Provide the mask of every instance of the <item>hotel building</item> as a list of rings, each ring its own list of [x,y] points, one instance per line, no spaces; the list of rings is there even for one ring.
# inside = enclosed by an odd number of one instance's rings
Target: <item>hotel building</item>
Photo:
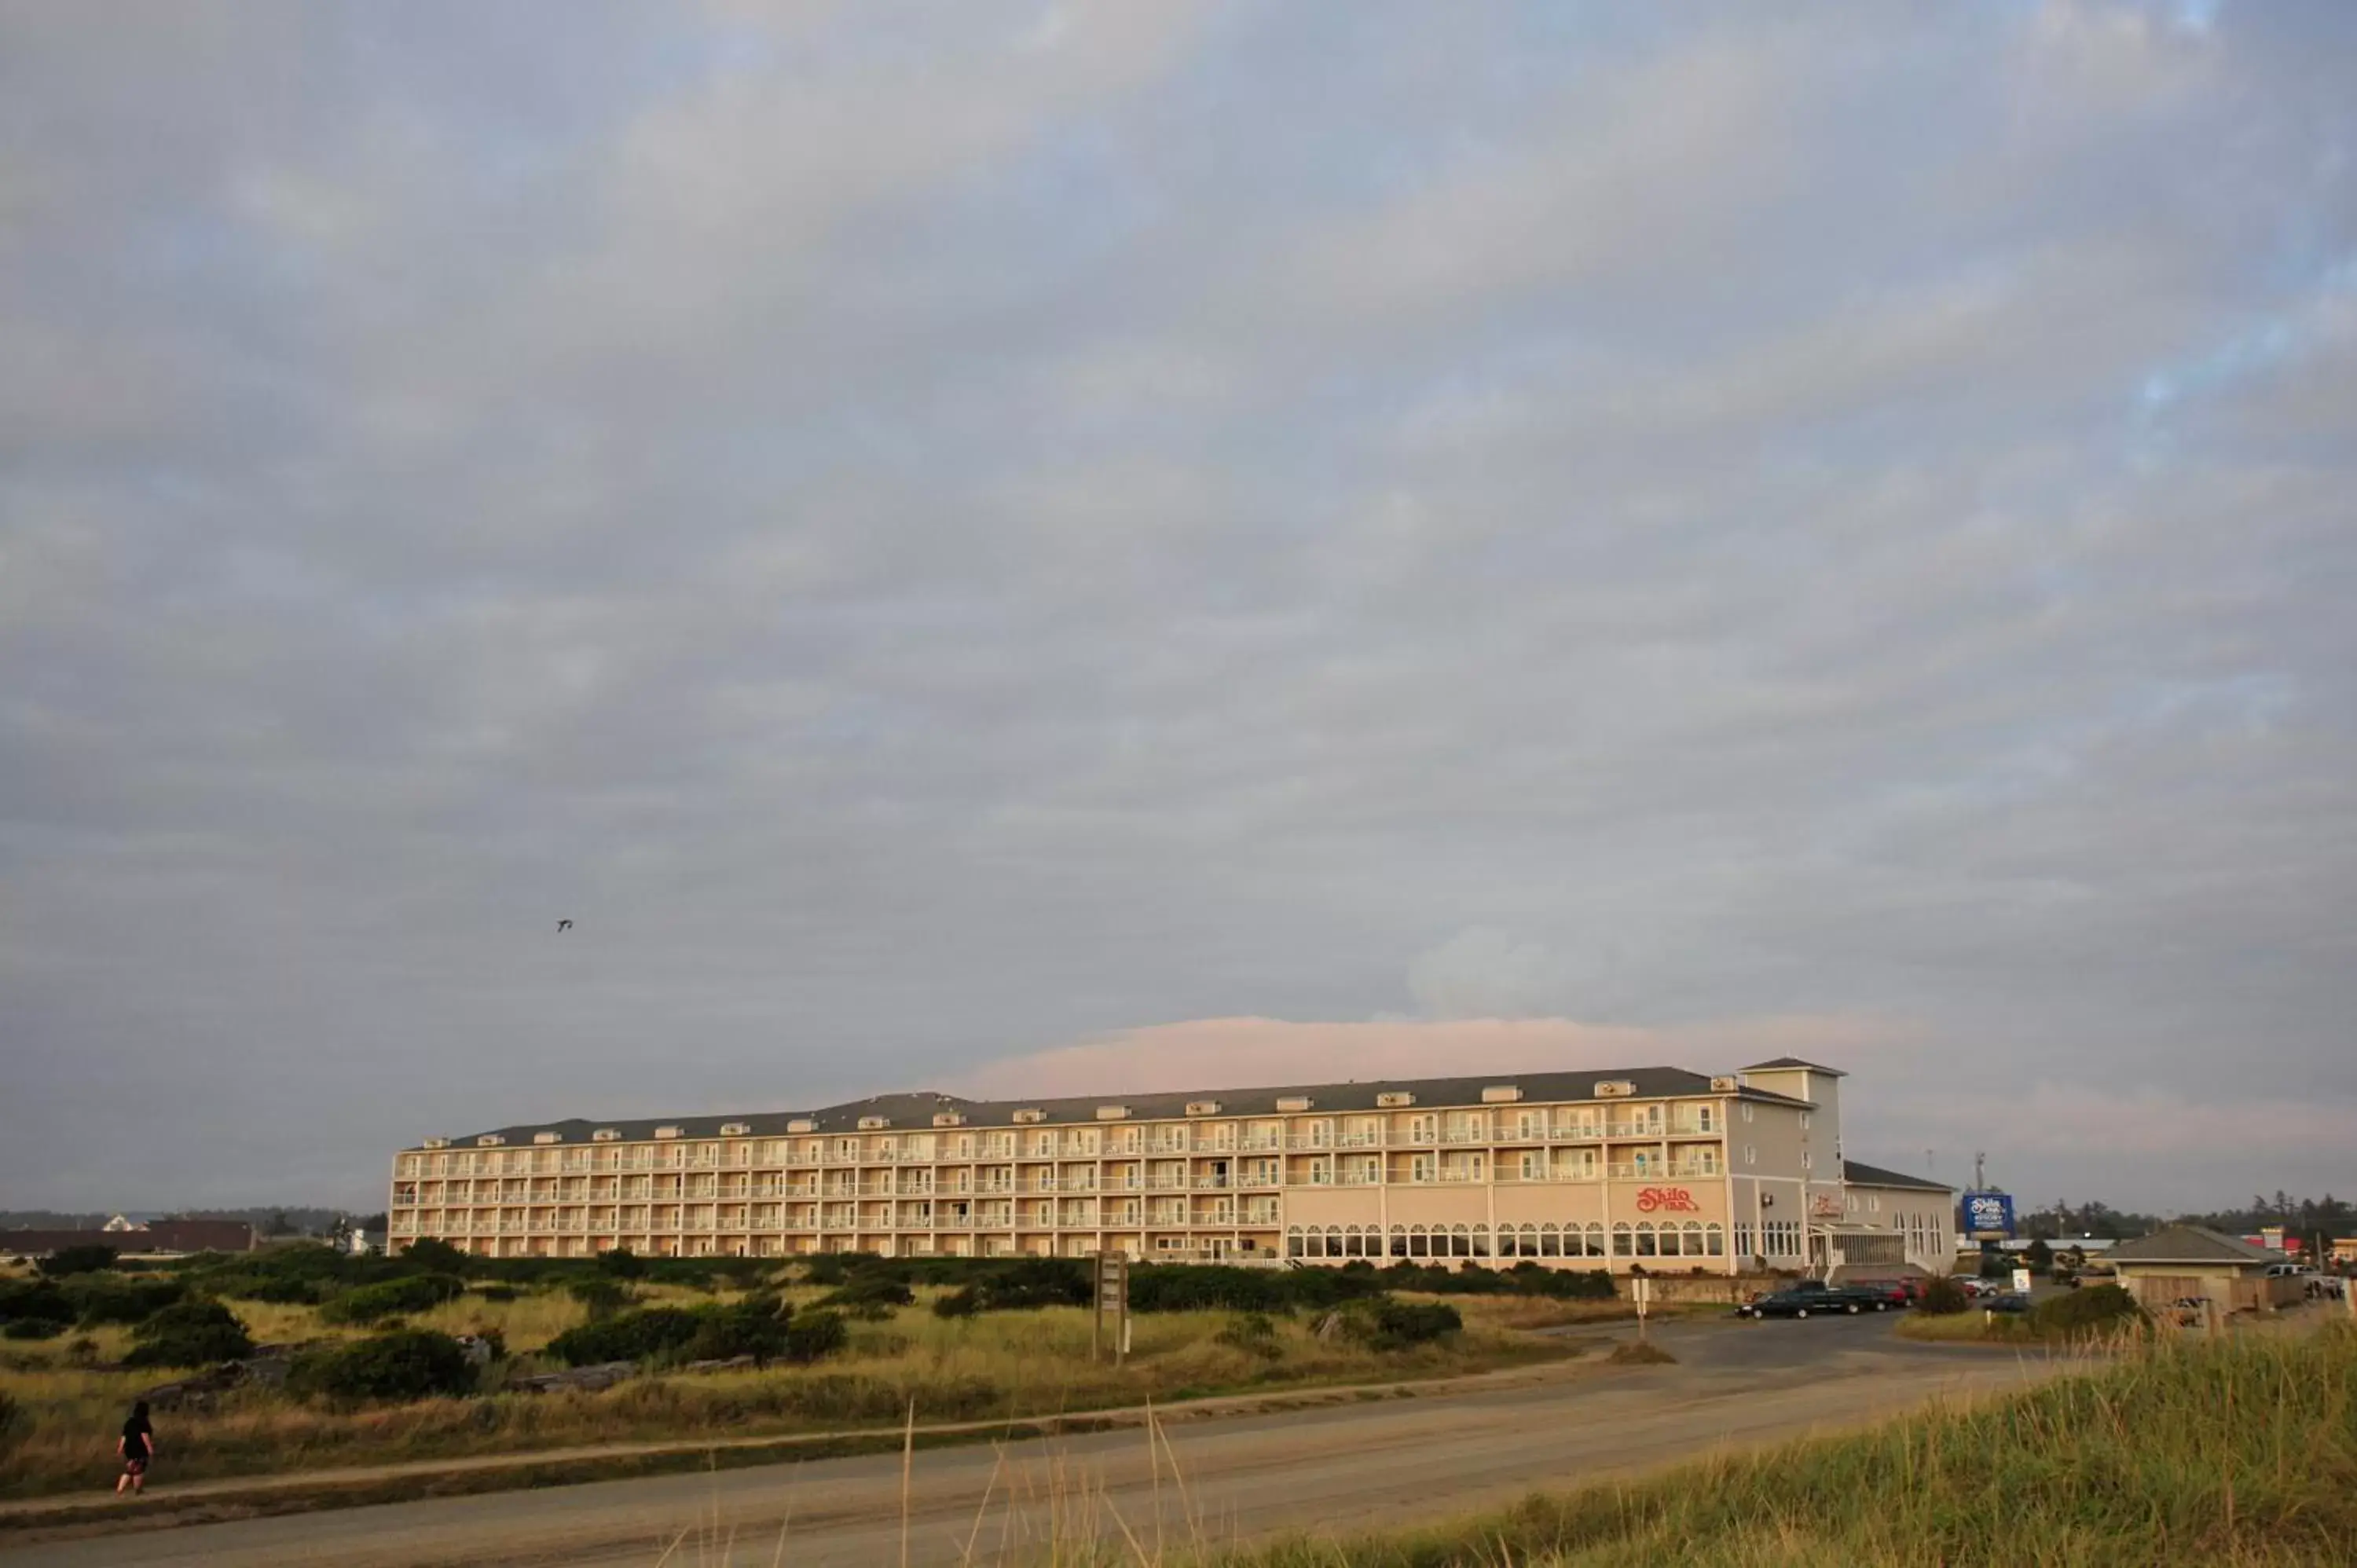
[[[1142,1260],[1466,1259],[1491,1263],[1734,1273],[1751,1268],[1909,1263],[1944,1273],[1954,1254],[1953,1189],[1842,1157],[1840,1071],[1785,1057],[1719,1077],[1668,1067],[992,1102],[931,1093],[894,1094],[810,1112],[598,1123],[576,1119],[425,1141],[393,1158],[388,1243],[394,1251],[427,1236],[491,1256],[586,1256],[616,1247],[655,1256],[778,1256],[852,1250],[895,1255],[1082,1255],[1116,1249]]]

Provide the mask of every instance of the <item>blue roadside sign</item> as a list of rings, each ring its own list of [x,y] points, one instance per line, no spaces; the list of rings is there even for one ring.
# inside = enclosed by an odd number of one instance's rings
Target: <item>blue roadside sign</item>
[[[1965,1193],[1963,1197],[1964,1229],[1968,1236],[1976,1240],[2010,1238],[2014,1234],[2015,1223],[2012,1195],[2001,1192],[1982,1191]]]

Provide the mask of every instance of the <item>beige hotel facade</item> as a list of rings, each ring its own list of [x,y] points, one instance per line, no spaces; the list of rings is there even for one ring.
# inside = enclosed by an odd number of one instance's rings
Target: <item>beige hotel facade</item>
[[[1840,1071],[1786,1057],[1717,1077],[1668,1067],[994,1102],[929,1093],[890,1095],[812,1112],[604,1122],[571,1120],[425,1141],[393,1158],[388,1243],[394,1251],[429,1236],[485,1255],[580,1257],[619,1247],[649,1256],[778,1256],[856,1250],[891,1255],[1082,1255],[1116,1249],[1140,1260],[1348,1262],[1427,1259],[1681,1273],[1904,1263],[1944,1273],[1955,1252],[1952,1188],[1843,1158]]]

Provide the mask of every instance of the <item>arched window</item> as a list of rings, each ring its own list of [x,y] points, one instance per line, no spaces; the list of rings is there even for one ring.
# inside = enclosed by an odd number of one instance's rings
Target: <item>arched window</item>
[[[1725,1240],[1722,1225],[1711,1222],[1706,1229],[1707,1255],[1713,1257],[1724,1256]]]
[[[1606,1254],[1604,1228],[1600,1222],[1589,1222],[1585,1229],[1586,1256],[1592,1258],[1605,1258]]]
[[[1394,1258],[1404,1258],[1408,1256],[1407,1244],[1408,1240],[1405,1227],[1397,1224],[1391,1226],[1389,1236],[1389,1255]]]
[[[1685,1257],[1697,1258],[1705,1255],[1704,1242],[1705,1239],[1704,1227],[1700,1221],[1687,1221],[1683,1224],[1683,1252]]]
[[[1423,1226],[1415,1226],[1408,1233],[1408,1254],[1412,1257],[1426,1257],[1431,1255],[1429,1236]]]
[[[1631,1229],[1627,1221],[1614,1223],[1612,1230],[1612,1255],[1622,1257],[1634,1255]]]
[[[1329,1226],[1326,1230],[1326,1256],[1337,1259],[1344,1257],[1344,1239],[1341,1228],[1338,1226]]]
[[[1542,1230],[1539,1238],[1539,1256],[1553,1257],[1563,1255],[1565,1251],[1558,1227],[1555,1222],[1547,1222]]]
[[[1289,1227],[1287,1232],[1287,1256],[1295,1258],[1300,1258],[1306,1256],[1302,1228],[1298,1226]]]
[[[1637,1224],[1635,1235],[1636,1255],[1641,1257],[1658,1256],[1657,1236],[1652,1222],[1641,1221]]]
[[[1450,1231],[1450,1256],[1460,1258],[1471,1256],[1469,1228],[1462,1223],[1453,1227]]]
[[[1473,1250],[1472,1256],[1478,1259],[1485,1259],[1491,1256],[1490,1229],[1486,1224],[1473,1227]],[[1510,1231],[1512,1228],[1502,1228]]]

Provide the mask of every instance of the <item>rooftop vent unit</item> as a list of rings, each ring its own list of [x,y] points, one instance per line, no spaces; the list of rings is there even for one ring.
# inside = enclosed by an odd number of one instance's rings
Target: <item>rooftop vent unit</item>
[[[484,1147],[499,1146],[505,1144],[506,1140],[504,1136],[497,1133],[488,1133],[479,1136],[477,1140],[478,1146]]]
[[[751,1130],[749,1123],[742,1122],[733,1122],[721,1125],[720,1133],[724,1136],[740,1136],[749,1133]]]
[[[1185,1106],[1185,1114],[1191,1117],[1218,1115],[1221,1111],[1221,1103],[1215,1101],[1200,1101],[1187,1102]]]
[[[1412,1091],[1384,1091],[1377,1093],[1376,1101],[1378,1107],[1383,1109],[1398,1109],[1412,1106],[1416,1101]]]
[[[1275,1100],[1275,1110],[1281,1112],[1298,1112],[1309,1111],[1315,1102],[1309,1096],[1284,1096]]]
[[[534,1133],[533,1141],[535,1144],[554,1144],[562,1142],[562,1133],[553,1131],[543,1131]]]
[[[1101,1121],[1110,1121],[1126,1119],[1131,1115],[1131,1108],[1124,1104],[1109,1104],[1097,1107],[1095,1112],[1096,1118]]]
[[[931,1124],[937,1128],[954,1127],[964,1125],[965,1118],[963,1113],[955,1112],[942,1112],[934,1114],[931,1118]]]
[[[1046,1119],[1046,1112],[1040,1108],[1022,1108],[1015,1111],[1012,1115],[1012,1121],[1018,1124],[1031,1124],[1042,1122]]]
[[[592,1142],[602,1143],[619,1141],[622,1135],[619,1129],[608,1127],[595,1130],[592,1134]]]
[[[1509,1103],[1520,1101],[1523,1097],[1521,1087],[1511,1085],[1484,1087],[1480,1097],[1484,1103]]]
[[[807,1133],[816,1131],[814,1119],[804,1117],[790,1119],[786,1130],[791,1133]]]
[[[890,1128],[891,1122],[888,1118],[878,1115],[868,1115],[858,1118],[857,1125],[860,1131],[876,1131]]]
[[[1719,1076],[1710,1079],[1710,1090],[1715,1093],[1731,1093],[1738,1091],[1741,1087],[1740,1079],[1731,1076]]]
[[[1598,1080],[1594,1087],[1595,1097],[1601,1099],[1624,1098],[1634,1094],[1634,1084],[1628,1080]]]
[[[683,1129],[676,1125],[663,1125],[654,1129],[654,1137],[658,1139],[675,1139],[682,1135]]]
[[[443,1149],[449,1146],[450,1139],[443,1135],[423,1139],[423,1147],[429,1149]]]

